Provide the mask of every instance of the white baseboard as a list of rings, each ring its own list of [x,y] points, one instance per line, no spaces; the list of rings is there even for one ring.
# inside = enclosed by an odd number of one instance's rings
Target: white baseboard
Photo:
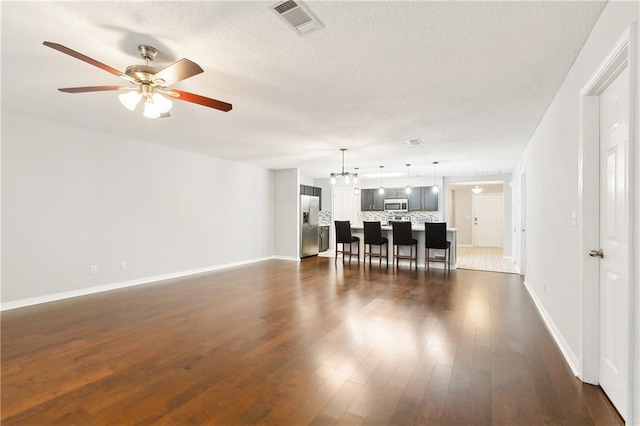
[[[471,244],[465,244],[457,243],[456,245],[460,247],[475,247]]]
[[[4,311],[14,309],[65,299],[103,292],[150,283],[209,272],[274,259],[300,261],[296,258],[287,258],[275,256],[271,256],[241,261],[189,270],[137,279],[86,288],[65,292],[51,294],[32,298],[24,299],[3,303],[0,306],[0,311]]]
[[[579,361],[554,323],[541,302],[532,290],[528,282],[525,277],[524,282],[525,286],[532,298],[546,326],[560,350],[572,371],[575,377],[579,377],[580,367]]]
[[[276,256],[272,256],[272,259],[280,260],[293,261],[300,262],[301,260],[300,258],[288,256],[284,256],[274,255]]]

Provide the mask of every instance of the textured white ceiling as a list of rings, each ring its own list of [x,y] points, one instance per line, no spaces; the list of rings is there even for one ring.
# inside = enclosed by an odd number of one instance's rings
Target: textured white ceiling
[[[511,171],[604,7],[604,2],[305,2],[326,28],[300,37],[268,8],[273,2],[198,2],[2,2],[2,110],[179,148],[274,169],[300,167],[307,177],[325,177],[341,168],[340,148],[347,148],[346,168],[359,167],[362,173],[375,173],[382,164],[387,172],[406,172],[405,163],[412,163],[411,174],[432,174],[432,161],[439,161],[438,175],[481,175]],[[121,106],[114,93],[63,94],[55,88],[64,87],[120,84],[119,78],[42,45],[44,40],[60,43],[120,70],[141,62],[136,45],[149,44],[161,50],[154,64],[159,69],[184,56],[199,64],[206,72],[179,83],[174,87],[233,103],[233,111],[225,113],[185,102],[175,102],[171,118],[150,120]],[[413,148],[404,141],[419,138],[426,143]]]

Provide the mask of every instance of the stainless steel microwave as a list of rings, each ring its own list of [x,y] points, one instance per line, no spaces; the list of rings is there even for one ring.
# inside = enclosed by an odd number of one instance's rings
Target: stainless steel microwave
[[[408,199],[384,199],[384,210],[392,212],[404,212],[408,211]]]

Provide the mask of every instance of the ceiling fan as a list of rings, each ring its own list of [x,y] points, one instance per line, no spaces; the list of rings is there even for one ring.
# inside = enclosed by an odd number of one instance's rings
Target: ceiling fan
[[[203,72],[202,68],[197,64],[184,58],[160,70],[150,66],[150,62],[155,58],[158,52],[155,48],[145,45],[137,46],[142,58],[146,60],[146,65],[129,65],[124,72],[118,70],[60,44],[44,41],[44,45],[106,71],[127,81],[132,85],[121,86],[117,85],[62,88],[57,89],[66,93],[76,93],[110,91],[127,91],[119,95],[119,99],[126,108],[133,111],[139,102],[144,99],[144,116],[149,118],[168,117],[172,105],[171,101],[162,95],[172,99],[194,103],[226,112],[232,110],[232,104],[195,94],[171,88],[173,84]]]

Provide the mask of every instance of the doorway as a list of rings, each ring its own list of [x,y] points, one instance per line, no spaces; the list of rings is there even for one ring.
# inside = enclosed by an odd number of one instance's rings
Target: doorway
[[[449,183],[449,226],[457,229],[457,268],[512,273],[517,273],[517,268],[510,257],[505,257],[504,248],[504,188],[503,181],[472,181],[468,182]]]

